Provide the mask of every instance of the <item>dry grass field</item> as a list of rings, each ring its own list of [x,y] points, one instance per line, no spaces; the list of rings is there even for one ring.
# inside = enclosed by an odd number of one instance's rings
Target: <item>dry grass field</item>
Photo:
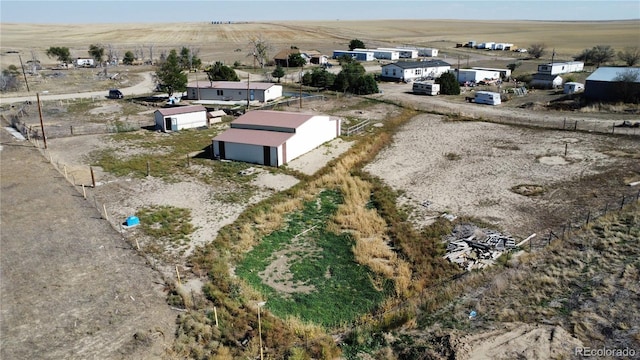
[[[417,228],[445,211],[494,226],[519,237],[583,220],[584,211],[612,206],[622,194],[633,196],[638,191],[627,184],[640,180],[640,147],[633,128],[610,136],[611,122],[638,118],[625,113],[591,114],[551,111],[539,107],[519,108],[519,99],[496,108],[465,103],[463,97],[421,97],[408,94],[409,84],[380,84],[381,93],[370,97],[342,96],[294,107],[283,106],[277,109],[328,114],[356,123],[370,118],[372,125],[364,132],[319,149],[282,169],[213,161],[207,152],[211,137],[228,127],[226,120],[210,129],[167,134],[151,131],[153,109],[127,100],[86,99],[44,102],[45,125],[54,134],[66,134],[72,125],[79,129],[126,121],[139,124],[139,130],[117,134],[51,136],[40,167],[56,168],[56,184],[70,183],[72,201],[91,207],[92,218],[105,226],[92,228],[94,238],[109,238],[142,256],[165,281],[164,293],[153,298],[154,308],[167,311],[163,301],[178,309],[175,332],[140,341],[134,335],[149,329],[110,325],[107,329],[121,342],[104,358],[159,358],[156,352],[137,357],[151,344],[167,358],[255,358],[259,348],[255,304],[265,296],[233,275],[239,258],[285,224],[287,217],[327,188],[338,189],[344,199],[326,227],[330,232],[350,234],[355,262],[394,282],[394,294],[377,309],[392,315],[363,314],[355,331],[351,324],[329,329],[294,318],[280,319],[270,314],[268,301],[262,322],[266,358],[337,359],[342,343],[345,359],[494,358],[571,358],[571,346],[616,346],[611,334],[621,335],[623,345],[638,346],[637,301],[638,262],[637,258],[638,209],[604,218],[570,240],[534,254],[514,256],[489,271],[474,273],[457,281],[440,281],[449,270],[429,235],[449,228],[445,219],[435,229]],[[56,63],[43,54],[48,46],[69,46],[74,57],[86,55],[90,43],[109,45],[122,52],[152,45],[155,53],[185,46],[197,48],[204,63],[219,60],[249,64],[249,41],[260,35],[272,45],[272,54],[291,45],[330,53],[357,37],[370,46],[409,45],[439,47],[444,58],[480,52],[455,48],[455,44],[469,40],[511,42],[523,46],[542,41],[564,58],[603,43],[617,49],[637,45],[640,21],[594,22],[557,22],[390,20],[224,24],[194,23],[177,24],[59,25],[1,24],[0,66],[18,63],[15,50],[30,58],[32,50],[47,66]],[[130,214],[160,207],[172,209],[191,225],[192,231],[173,244],[145,233],[141,227],[123,231],[119,224]],[[37,91],[73,92],[105,89],[109,82],[74,78],[78,73],[37,83]],[[504,117],[533,125],[535,121],[561,121],[566,117],[590,126],[575,132],[499,123]],[[534,198],[510,191],[523,183],[539,186],[545,192]],[[88,201],[82,200],[80,184],[91,184],[89,165],[94,165],[97,187],[88,189]],[[76,353],[93,353],[109,345],[101,340],[101,344],[78,344]],[[5,348],[6,354],[39,357],[41,350]],[[22,120],[36,128],[40,123],[33,103]],[[58,354],[64,354],[66,337],[46,344]],[[622,305],[607,309],[609,299],[603,294],[619,287],[614,299]],[[133,69],[120,86],[129,86],[141,79]],[[465,317],[471,307],[482,313],[478,322],[469,322]],[[488,65],[493,57],[515,57],[515,53],[482,54]],[[27,215],[11,224],[16,231],[30,223]],[[415,304],[415,312],[396,314],[394,308]],[[47,338],[48,334],[32,328],[33,338]],[[3,190],[3,213],[12,201]],[[101,305],[88,301],[83,309],[98,309]],[[18,142],[4,138],[3,144],[17,147]],[[551,97],[547,93],[533,99],[543,102]],[[291,269],[278,268],[279,274],[288,276]],[[18,324],[20,311],[9,319]],[[402,219],[402,213],[410,214],[411,223]],[[21,160],[11,153],[14,166]],[[595,315],[588,314],[590,307],[598,309]],[[611,263],[597,260],[603,254]],[[95,68],[84,71],[90,78]],[[36,311],[49,311],[40,304]]]
[[[10,50],[22,52],[24,61],[34,51],[42,62],[56,63],[46,58],[45,51],[52,46],[62,46],[70,48],[72,57],[86,56],[89,45],[97,43],[111,46],[122,54],[126,51],[144,47],[147,55],[149,46],[154,46],[154,57],[158,57],[161,51],[186,46],[201,50],[199,56],[206,62],[217,61],[250,63],[249,52],[250,39],[260,36],[273,46],[272,55],[281,49],[294,45],[304,49],[311,48],[329,54],[335,49],[345,49],[351,39],[357,38],[363,40],[367,46],[411,45],[440,48],[443,54],[460,54],[454,48],[456,43],[464,43],[471,40],[482,41],[510,42],[520,47],[526,47],[533,43],[545,43],[549,49],[555,48],[558,58],[568,59],[582,50],[601,44],[609,45],[616,49],[638,45],[639,20],[590,22],[508,21],[405,20],[386,20],[381,21],[325,21],[221,24],[199,23],[86,24],[82,25],[24,24],[4,23],[0,25],[1,38],[0,61],[3,68],[10,64],[18,64],[18,57],[14,54],[5,54]],[[507,54],[494,52],[494,56],[503,56]]]

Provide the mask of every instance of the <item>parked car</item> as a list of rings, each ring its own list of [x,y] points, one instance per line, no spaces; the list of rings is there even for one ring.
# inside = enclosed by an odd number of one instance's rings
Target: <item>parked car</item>
[[[123,98],[123,94],[120,90],[116,89],[110,89],[109,92],[108,98],[113,99],[121,99]]]

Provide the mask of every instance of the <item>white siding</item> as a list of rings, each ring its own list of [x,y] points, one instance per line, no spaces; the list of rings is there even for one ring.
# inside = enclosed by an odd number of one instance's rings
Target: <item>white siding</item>
[[[242,161],[251,163],[262,164],[264,159],[264,153],[263,146],[260,145],[244,144],[228,142],[224,142],[225,156],[226,159],[232,159],[238,161]],[[220,156],[219,143],[218,141],[214,141],[214,156]]]
[[[287,142],[286,157],[288,162],[312,150],[326,142],[331,140],[338,136],[339,130],[339,125],[335,124],[340,120],[333,120],[328,117],[330,116],[315,116],[296,129],[296,134]]]
[[[499,71],[478,70],[472,69],[459,69],[459,74],[456,74],[456,69],[452,70],[449,70],[457,76],[457,80],[461,83],[469,81],[472,82],[478,82],[485,79],[500,79],[501,77]]]
[[[158,111],[154,114],[156,126],[164,132],[168,131],[202,127],[208,126],[207,120],[207,116],[206,111],[195,112],[183,114],[176,114],[172,115],[164,116]],[[166,123],[165,118],[172,118],[172,128],[166,128]]]

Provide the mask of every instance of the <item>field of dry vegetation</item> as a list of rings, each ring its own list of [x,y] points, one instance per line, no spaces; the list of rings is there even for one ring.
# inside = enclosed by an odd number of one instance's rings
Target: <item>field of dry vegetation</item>
[[[533,123],[533,119],[581,119],[587,115],[522,107],[515,101],[499,110],[469,106],[461,97],[446,100],[409,95],[405,84],[382,84],[383,93],[364,98],[326,93],[326,100],[306,103],[301,109],[280,105],[277,110],[317,112],[341,117],[351,124],[371,120],[365,131],[321,147],[280,169],[211,160],[210,139],[228,127],[230,117],[208,129],[168,134],[151,131],[153,108],[132,101],[76,100],[44,102],[45,125],[58,132],[42,155],[74,186],[91,184],[89,165],[94,171],[98,186],[86,189],[90,200],[122,236],[122,240],[164,277],[167,302],[176,313],[175,337],[166,333],[165,359],[223,359],[256,358],[262,349],[268,359],[470,359],[493,358],[560,359],[575,358],[574,347],[632,348],[639,352],[640,212],[636,189],[628,184],[640,181],[640,147],[636,133],[610,135],[593,127],[575,132],[499,123],[502,117]],[[407,45],[438,47],[446,57],[479,56],[471,50],[456,49],[454,44],[470,40],[511,42],[524,46],[541,41],[565,58],[602,43],[618,49],[636,44],[639,21],[580,23],[544,22],[416,21],[362,21],[223,24],[140,24],[75,26],[2,24],[1,68],[17,61],[7,50],[16,50],[52,63],[43,53],[50,46],[68,46],[74,57],[85,55],[90,42],[114,45],[120,52],[153,46],[154,52],[194,45],[203,61],[250,62],[248,42],[260,33],[276,50],[294,45],[330,53],[357,37],[370,46]],[[493,268],[468,273],[443,259],[445,236],[462,223],[473,223],[511,233],[520,239],[539,231],[536,245],[503,255]],[[33,85],[37,89],[102,90],[115,85],[91,69],[43,79]],[[75,136],[66,133],[69,127],[118,126],[138,123],[136,131]],[[587,114],[607,131],[613,120],[631,119],[630,114]],[[117,85],[125,87],[140,80],[144,70],[127,68]],[[25,105],[21,120],[37,128],[38,114],[33,105]],[[123,230],[120,223],[135,213],[145,226]],[[513,53],[495,54],[496,59],[481,55],[488,64],[512,61]],[[519,186],[537,187],[534,197],[512,191]],[[301,171],[305,162],[316,162],[316,171]],[[551,229],[562,235],[551,241],[543,238]],[[56,32],[56,44],[49,43],[43,34]],[[135,344],[138,355],[152,340]],[[453,222],[439,216],[444,212],[458,216]],[[606,214],[596,219],[590,211],[604,209]],[[16,116],[15,109],[5,109],[5,119]],[[361,280],[358,284],[342,278],[343,273]],[[552,96],[544,92],[537,101]]]

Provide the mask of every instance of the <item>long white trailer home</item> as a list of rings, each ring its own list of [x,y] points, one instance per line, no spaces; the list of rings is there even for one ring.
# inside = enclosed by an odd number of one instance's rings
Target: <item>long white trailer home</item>
[[[492,70],[466,69],[451,69],[450,71],[455,75],[459,83],[463,83],[470,82],[476,83],[484,80],[485,81],[497,80],[501,79],[500,71]]]
[[[438,55],[438,49],[434,48],[418,48],[418,56],[425,57],[437,57]]]
[[[399,52],[394,50],[378,49],[368,49],[356,48],[355,51],[359,51],[372,52],[375,58],[375,59],[384,60],[398,60],[400,57]]]
[[[417,49],[403,48],[377,48],[380,50],[384,50],[397,51],[399,54],[399,58],[406,59],[417,59],[419,55],[419,51]]]
[[[569,62],[563,62],[543,64],[538,65],[538,73],[543,74],[551,75],[555,75],[574,72],[578,72],[583,71],[584,67],[584,62],[576,61]]]

